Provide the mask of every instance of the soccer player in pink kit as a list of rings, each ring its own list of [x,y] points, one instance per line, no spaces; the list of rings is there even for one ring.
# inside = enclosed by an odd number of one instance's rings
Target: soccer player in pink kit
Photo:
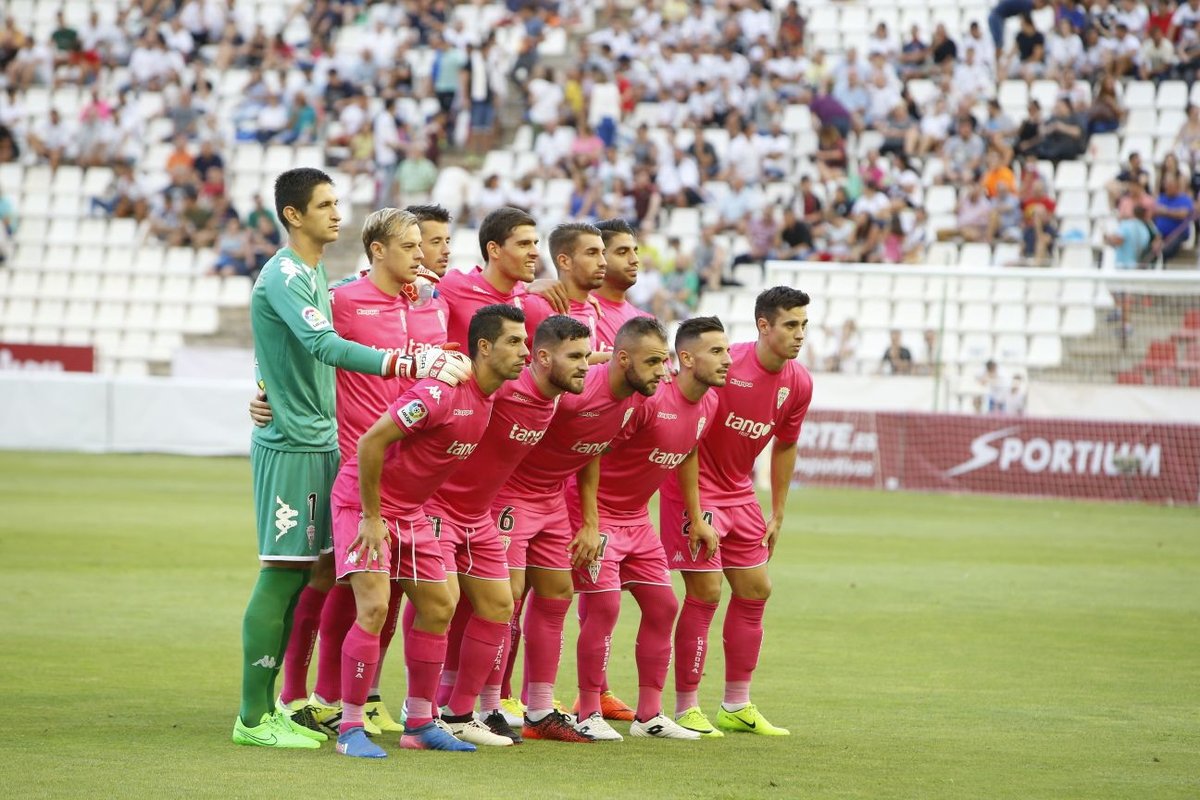
[[[715,317],[696,317],[681,323],[674,344],[681,371],[674,381],[664,385],[642,405],[601,462],[599,473],[582,473],[578,485],[579,506],[570,505],[573,518],[597,509],[602,544],[595,560],[573,571],[575,589],[580,595],[582,625],[577,645],[579,685],[579,729],[599,739],[619,741],[622,737],[602,718],[600,700],[623,588],[630,591],[643,613],[635,647],[640,689],[636,716],[630,728],[632,736],[699,740],[700,734],[680,727],[662,712],[662,692],[671,656],[671,632],[678,608],[663,547],[649,517],[648,501],[667,477],[689,456],[712,425],[718,397],[709,388],[723,386],[730,366],[729,344],[721,322]]]
[[[796,455],[796,442],[812,396],[812,378],[796,360],[806,334],[808,294],[782,285],[760,293],[755,305],[758,340],[731,347],[733,363],[724,387],[716,391],[718,402],[712,430],[701,443],[696,456],[688,459],[662,489],[660,507],[662,541],[672,568],[682,570],[687,595],[675,631],[676,720],[680,725],[706,736],[718,736],[725,731],[787,736],[788,730],[771,725],[750,700],[750,683],[762,647],[764,607],[772,589],[767,567],[781,531]],[[722,572],[732,589],[723,634],[726,663],[725,693],[715,729],[699,707],[698,689],[704,666],[709,629],[720,599]],[[774,436],[770,459],[771,516],[765,522],[753,488],[754,461]],[[718,535],[720,546],[711,557],[697,545]]]
[[[524,738],[579,742],[593,742],[592,736],[578,732],[569,718],[553,708],[553,688],[560,660],[564,622],[573,594],[571,567],[592,562],[601,544],[596,515],[586,515],[578,528],[572,525],[567,512],[566,480],[582,470],[599,471],[599,457],[627,423],[645,397],[653,395],[666,373],[667,356],[665,334],[657,321],[649,317],[628,321],[618,333],[613,360],[590,368],[581,395],[563,395],[557,412],[541,441],[499,492],[492,508],[500,531],[509,535],[508,560],[514,598],[523,596],[527,579],[532,591],[525,623],[526,645],[525,670],[528,683],[528,706],[522,730]]]
[[[606,267],[601,285],[592,292],[592,296],[598,302],[600,315],[596,325],[596,336],[600,351],[612,351],[617,330],[628,320],[636,316],[651,316],[626,300],[626,292],[636,283],[640,264],[636,231],[624,220],[618,218],[599,222],[596,226],[603,238]]]
[[[596,307],[589,299],[591,291],[599,287],[603,281],[606,267],[604,243],[599,230],[587,223],[565,223],[553,228],[549,238],[549,251],[560,280],[565,288],[569,299],[568,316],[581,322],[589,328],[593,350],[596,345],[595,335],[598,319]],[[526,315],[526,327],[531,339],[540,322],[557,312],[545,298],[533,296],[524,298],[522,307]]]
[[[458,740],[433,722],[432,703],[445,651],[445,633],[453,608],[440,546],[422,506],[437,487],[476,449],[488,425],[494,393],[507,381],[519,378],[527,353],[521,310],[505,305],[491,305],[476,311],[468,331],[474,379],[453,388],[425,379],[404,392],[360,439],[357,456],[342,465],[332,491],[335,558],[339,580],[349,579],[355,594],[358,618],[343,642],[342,690],[344,706],[337,751],[354,757],[383,758],[387,753],[366,738],[362,722],[363,709],[379,658],[379,635],[387,614],[390,580],[398,580],[418,613],[413,629],[405,634],[405,660],[408,673],[408,717],[401,743],[403,748],[473,751],[475,746]]]
[[[511,474],[544,436],[564,392],[578,395],[583,391],[588,365],[590,330],[580,322],[557,314],[544,320],[534,332],[531,363],[518,380],[505,385],[495,396],[491,422],[476,451],[431,498],[424,508],[439,536],[452,590],[460,588],[468,601],[469,619],[461,625],[460,651],[454,666],[442,670],[442,690],[450,686],[442,719],[460,739],[476,744],[507,745],[522,741],[497,711],[484,717],[483,725],[473,721],[477,690],[487,680],[483,708],[494,709],[499,705],[499,674],[497,663],[508,638],[513,602],[505,553],[508,534],[502,536],[491,510],[493,500]]]

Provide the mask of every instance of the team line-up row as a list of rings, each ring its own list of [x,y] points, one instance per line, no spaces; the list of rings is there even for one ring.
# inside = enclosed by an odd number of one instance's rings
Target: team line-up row
[[[368,734],[399,732],[401,748],[466,751],[539,739],[587,743],[622,739],[607,720],[630,720],[630,735],[674,739],[716,738],[729,731],[784,736],[750,701],[750,685],[762,645],[764,608],[771,591],[768,564],[780,534],[799,432],[813,392],[810,374],[795,361],[804,340],[809,296],[789,286],[767,289],[756,302],[757,341],[729,345],[721,320],[702,316],[681,323],[672,342],[679,373],[671,375],[668,338],[660,323],[625,300],[639,268],[635,230],[622,220],[559,225],[548,237],[558,281],[535,281],[539,242],[535,220],[519,209],[497,208],[480,225],[481,268],[448,272],[450,214],[435,205],[376,211],[365,220],[361,237],[371,268],[329,289],[321,255],[339,235],[340,218],[332,181],[317,169],[296,169],[278,176],[274,200],[289,241],[261,270],[250,303],[261,392],[254,402],[251,456],[261,569],[244,618],[242,700],[232,739],[239,744],[314,749],[335,734],[338,753],[371,759],[388,755]],[[606,671],[623,588],[642,612],[635,653],[639,686],[635,709],[625,706],[607,686]],[[723,627],[727,682],[714,725],[697,701],[710,629],[725,578],[732,591]],[[579,595],[578,700],[569,714],[554,699],[565,618],[574,595]],[[397,627],[402,631],[407,684],[401,725],[379,696],[379,666]],[[754,462],[770,442],[771,510],[765,520],[752,481]],[[666,715],[661,700],[675,645],[676,713]],[[521,638],[526,648],[521,690],[512,692],[512,667]],[[308,664],[319,633],[320,643],[315,691],[308,692]],[[686,590],[682,607],[671,586],[670,570],[680,571]],[[647,503],[659,492],[659,530],[651,524]]]

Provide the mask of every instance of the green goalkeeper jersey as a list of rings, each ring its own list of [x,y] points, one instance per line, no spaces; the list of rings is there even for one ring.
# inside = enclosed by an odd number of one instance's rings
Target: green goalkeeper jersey
[[[253,429],[252,441],[269,448],[287,452],[316,452],[337,450],[337,432],[335,414],[335,367],[368,374],[381,374],[386,352],[345,340],[334,331],[326,272],[322,262],[311,268],[289,247],[280,249],[262,269],[252,291],[250,309],[259,384],[271,402],[273,418],[270,424]]]

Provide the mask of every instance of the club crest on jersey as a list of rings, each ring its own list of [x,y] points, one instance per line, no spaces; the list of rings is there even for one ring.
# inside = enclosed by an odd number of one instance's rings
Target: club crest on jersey
[[[407,427],[411,427],[428,415],[428,409],[420,400],[414,399],[401,408],[398,413],[401,420]]]
[[[590,578],[593,584],[598,583],[598,580],[601,568],[601,562],[597,560],[594,560],[588,564],[587,569]]]
[[[314,307],[310,306],[306,306],[301,313],[302,317],[308,326],[315,331],[319,331],[330,327],[330,323],[321,311]]]
[[[621,425],[622,428],[627,424],[631,417],[634,412],[633,407],[626,409]]]
[[[505,551],[507,553],[511,544],[511,536],[502,534],[500,536],[500,540]]]
[[[426,389],[435,402],[440,403],[442,396],[442,390],[436,386],[427,386]]]
[[[706,416],[701,416],[698,421],[697,426],[697,438],[699,439],[703,433],[707,420]]]
[[[790,389],[786,387],[778,389],[777,398],[777,411],[783,405],[790,393]]]

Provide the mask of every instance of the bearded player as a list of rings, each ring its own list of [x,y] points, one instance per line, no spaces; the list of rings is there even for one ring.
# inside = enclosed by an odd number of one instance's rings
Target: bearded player
[[[639,682],[638,710],[629,730],[633,736],[675,739],[699,739],[701,734],[682,728],[662,712],[662,692],[671,656],[671,632],[678,608],[663,547],[649,517],[648,502],[665,479],[689,456],[712,425],[717,396],[710,388],[723,386],[730,364],[729,347],[722,323],[715,317],[696,317],[681,323],[674,343],[681,370],[675,380],[659,388],[642,406],[602,460],[599,473],[583,473],[578,484],[578,503],[567,503],[577,513],[596,508],[602,545],[595,560],[574,571],[575,590],[580,594],[581,628],[577,646],[579,682],[579,729],[599,739],[619,741],[621,737],[601,716],[600,701],[623,589],[630,591],[642,612],[635,653]],[[709,543],[710,552],[716,547],[714,537]]]

